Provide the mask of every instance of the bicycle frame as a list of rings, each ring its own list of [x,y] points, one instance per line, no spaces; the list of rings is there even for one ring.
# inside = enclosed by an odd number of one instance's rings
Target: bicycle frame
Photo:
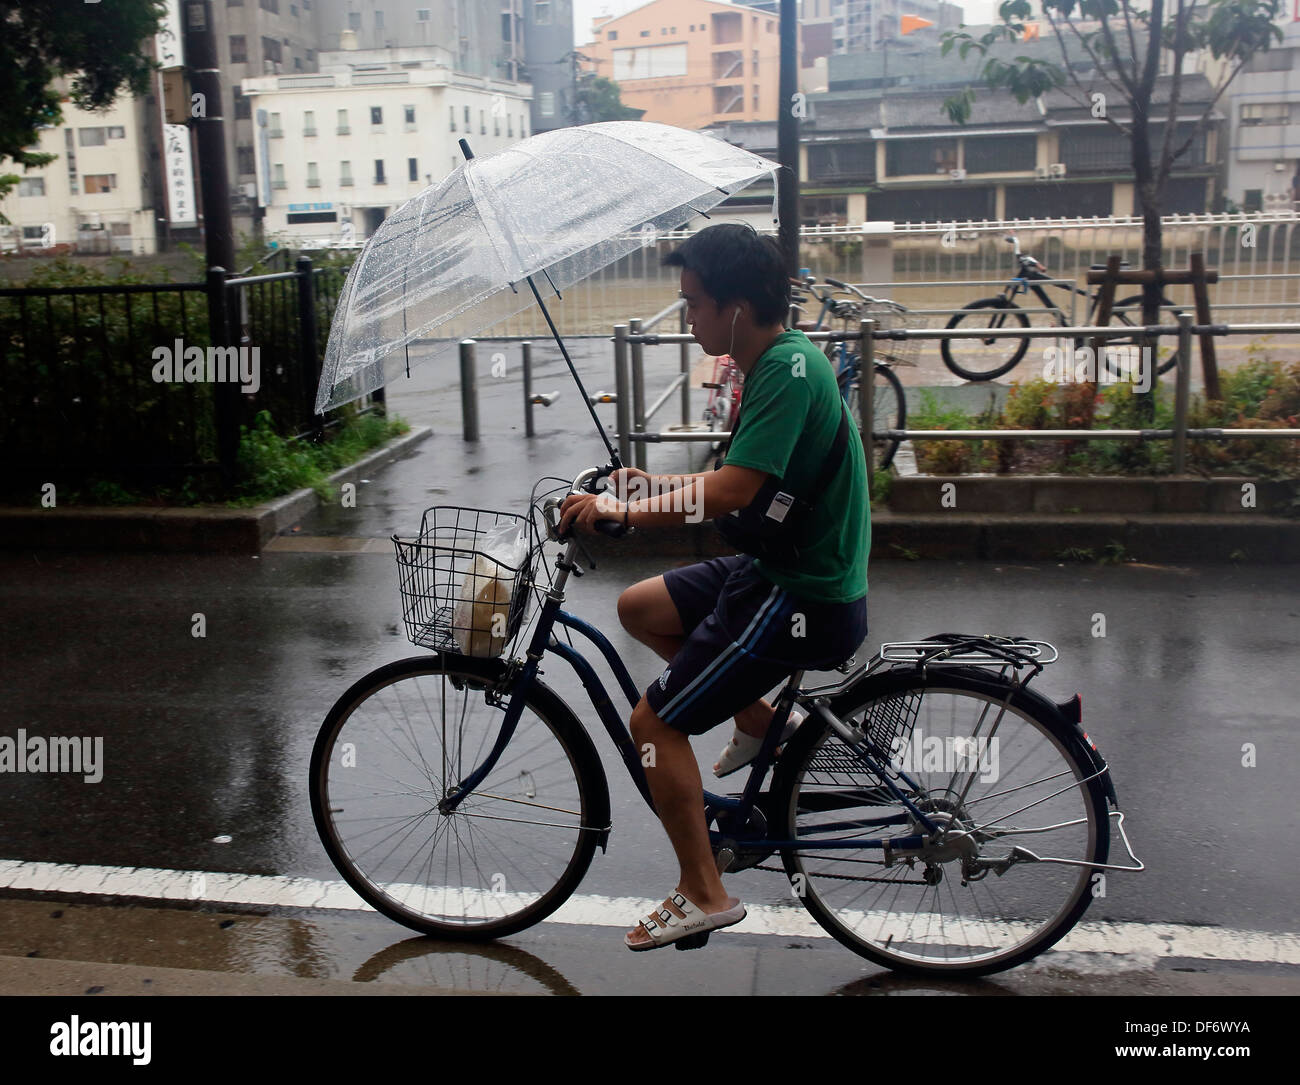
[[[571,538],[555,564],[560,573],[550,587],[522,665],[504,690],[510,697],[497,740],[482,763],[439,803],[440,812],[449,813],[485,779],[509,743],[520,718],[527,695],[540,670],[540,661],[548,650],[568,662],[576,672],[639,792],[653,812],[654,806],[639,754],[623,716],[616,711],[608,690],[586,656],[552,636],[557,624],[583,635],[597,647],[610,666],[632,710],[641,696],[618,652],[598,628],[562,609],[565,582],[576,567],[577,538]],[[880,656],[836,684],[797,694],[804,671],[794,672],[779,697],[776,714],[740,796],[722,796],[703,790],[706,807],[725,814],[745,827],[761,795],[761,785],[774,758],[776,744],[792,706],[796,703],[815,714],[853,747],[861,743],[848,727],[826,707],[826,695],[844,689],[862,673],[868,673],[880,662]],[[709,830],[711,844],[735,838],[754,849],[783,849],[872,848],[899,850],[922,847],[925,839],[922,834],[866,839],[855,837],[808,841],[759,837]],[[866,764],[908,812],[829,826],[840,830],[904,823],[914,818],[928,833],[938,831],[938,826],[912,803],[868,752],[857,750]],[[915,790],[918,784],[900,770],[898,778]],[[601,841],[603,848],[609,835],[606,829]]]

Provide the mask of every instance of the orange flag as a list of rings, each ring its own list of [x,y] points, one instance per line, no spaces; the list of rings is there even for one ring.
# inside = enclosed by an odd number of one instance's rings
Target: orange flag
[[[1036,23],[1025,23],[1022,40],[1025,41],[1034,40],[1038,40],[1040,35],[1040,26]]]
[[[935,24],[931,21],[918,16],[904,14],[900,18],[900,30],[902,35],[906,35],[916,30],[934,25]]]

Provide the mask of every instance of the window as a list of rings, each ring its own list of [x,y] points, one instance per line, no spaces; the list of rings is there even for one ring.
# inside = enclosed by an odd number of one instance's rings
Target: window
[[[226,7],[232,7],[243,6],[243,0],[226,0]]]
[[[277,112],[272,112],[269,117],[269,129],[268,136],[271,138],[281,138],[283,135],[281,124],[281,115]]]
[[[315,63],[316,59],[316,51],[310,48],[306,50],[306,60],[310,63]]]
[[[1248,189],[1244,191],[1243,206],[1243,210],[1247,212],[1258,212],[1262,210],[1262,205],[1263,189]]]
[[[259,0],[259,6],[264,10],[278,14],[279,12],[279,0]]]
[[[520,131],[521,138],[526,138],[528,134],[526,124],[525,118],[521,116]]]
[[[107,126],[106,133],[107,138],[111,140],[116,139],[125,139],[125,128],[122,126]]]
[[[416,17],[418,22],[429,22],[431,17],[431,13],[430,9],[416,9]]]
[[[378,185],[386,184],[386,179],[384,171],[384,160],[374,160],[374,166],[375,170],[374,183]]]
[[[949,170],[957,168],[957,141],[953,139],[917,139],[892,141],[887,144],[886,157],[886,171],[888,176],[945,173]]]
[[[875,181],[875,144],[870,142],[846,142],[815,143],[808,146],[808,172],[810,181],[819,182],[853,181]]]
[[[509,138],[513,138],[513,116],[507,116],[507,135]]]
[[[372,126],[379,126],[383,124],[383,116],[382,107],[370,107],[370,117]]]
[[[970,173],[998,173],[1012,171],[1029,171],[1034,169],[1036,162],[1036,138],[1033,134],[992,136],[965,139],[964,168]]]
[[[43,196],[46,194],[44,178],[38,177],[33,178],[24,178],[19,181],[18,186],[18,194],[20,197]]]
[[[304,122],[303,133],[304,137],[312,137],[317,135],[317,131],[314,111],[304,111]]]
[[[480,134],[486,134],[485,111],[480,108]]]
[[[315,162],[307,162],[307,186],[312,188],[321,186],[318,173],[318,164]]]
[[[101,146],[105,144],[106,138],[106,130],[101,127],[95,127],[91,128],[79,128],[79,139],[81,147],[92,146]]]
[[[539,96],[539,111],[542,116],[547,117],[554,116],[555,112],[555,96],[554,92],[542,92]]]
[[[348,12],[348,28],[355,31],[361,29],[361,17],[360,13],[352,12]]]
[[[1284,48],[1272,48],[1256,53],[1244,67],[1246,72],[1288,71],[1292,68],[1291,59],[1291,50]]]
[[[236,146],[237,173],[241,175],[250,175],[256,173],[254,149],[250,146]]]
[[[44,226],[22,226],[22,236],[24,240],[41,241],[44,236]]]
[[[262,51],[264,59],[279,64],[282,60],[282,46],[279,40],[272,38],[262,37]]]
[[[551,6],[549,0],[535,0],[534,7],[534,16],[536,25],[549,25],[551,22]]]
[[[450,131],[453,132],[457,131],[455,106],[449,106],[450,120]]]
[[[275,189],[283,189],[287,188],[287,183],[284,176],[284,168],[283,164],[275,164],[273,167],[273,176],[272,187]]]
[[[353,179],[350,161],[345,160],[340,162],[340,186],[350,187],[354,184]]]
[[[384,16],[382,10],[376,10],[374,13],[374,21],[375,29],[379,30],[384,28]]]
[[[295,18],[298,17],[298,9],[296,4],[290,4],[290,15]]]
[[[1245,104],[1241,105],[1240,122],[1242,126],[1253,126],[1284,125],[1288,123],[1290,114],[1290,104],[1285,102],[1265,103]]]
[[[251,119],[251,104],[248,98],[243,95],[241,88],[237,87],[233,90],[234,100],[234,115],[236,119]]]
[[[608,40],[613,41],[618,39],[618,30],[609,30],[606,36]]]
[[[465,128],[467,132],[470,130],[471,122],[471,111],[469,106],[465,105],[463,108],[463,116]]]
[[[415,108],[412,104],[403,107],[404,111],[404,121],[407,131],[411,131],[415,129],[416,125]]]
[[[115,190],[117,186],[115,174],[107,174],[93,175],[87,174],[84,178],[84,194],[107,194]]]
[[[494,113],[494,136],[500,136],[500,119],[498,114]]]
[[[350,134],[350,128],[349,115],[347,109],[339,109],[337,112],[337,134],[342,135]]]
[[[247,63],[246,39],[244,35],[231,35],[229,38],[229,50],[231,63]]]
[[[293,67],[295,71],[303,71],[303,65],[302,58],[295,56],[293,59]]]
[[[417,160],[416,158],[408,158],[408,179],[413,182],[418,181],[419,179]]]
[[[651,36],[651,32],[649,29],[640,31],[640,37],[647,38]]]

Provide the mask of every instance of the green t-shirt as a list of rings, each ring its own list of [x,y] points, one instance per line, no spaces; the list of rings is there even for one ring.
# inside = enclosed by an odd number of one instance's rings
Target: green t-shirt
[[[801,498],[810,493],[838,430],[843,402],[831,364],[817,346],[800,331],[786,331],[776,339],[745,378],[737,436],[726,455],[726,464],[755,469],[783,479],[786,486]],[[808,523],[808,545],[802,548],[797,566],[782,566],[767,560],[756,560],[755,568],[774,584],[799,596],[823,602],[853,602],[866,595],[868,558],[870,549],[870,513],[865,458],[856,420],[850,418],[849,439],[843,461],[823,492]]]

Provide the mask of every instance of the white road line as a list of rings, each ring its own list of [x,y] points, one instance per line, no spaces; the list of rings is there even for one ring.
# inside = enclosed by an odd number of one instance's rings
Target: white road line
[[[344,882],[291,877],[161,869],[95,866],[0,860],[0,888],[76,895],[87,894],[325,910],[366,911],[370,907]],[[1300,965],[1300,935],[1171,924],[1124,922],[1083,922],[1056,946],[1059,951],[1154,958],[1169,957]],[[577,894],[545,921],[590,926],[629,928],[656,903],[646,898]],[[750,904],[746,920],[730,929],[737,933],[798,938],[830,937],[802,908]],[[446,890],[482,900],[486,895],[482,889]],[[863,913],[858,918],[877,923],[880,917]],[[425,892],[424,888],[408,887],[408,893]]]

